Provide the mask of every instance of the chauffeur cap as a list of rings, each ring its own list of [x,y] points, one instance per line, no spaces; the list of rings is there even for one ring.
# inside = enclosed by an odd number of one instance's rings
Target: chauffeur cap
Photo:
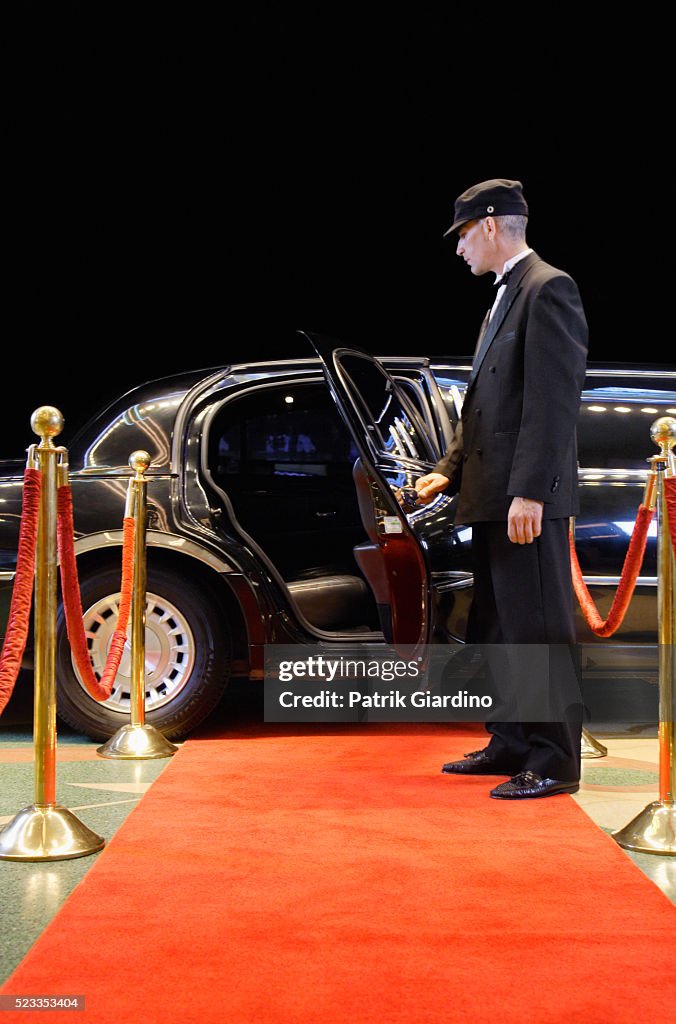
[[[520,181],[505,179],[491,179],[470,187],[456,199],[454,209],[454,221],[443,237],[447,236],[468,221],[483,218],[487,216],[516,215],[528,216],[528,206],[523,195],[523,187]]]

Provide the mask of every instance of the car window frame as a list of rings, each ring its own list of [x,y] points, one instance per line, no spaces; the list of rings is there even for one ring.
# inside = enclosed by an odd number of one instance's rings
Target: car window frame
[[[434,440],[430,437],[428,428],[415,408],[412,402],[381,360],[374,356],[348,347],[339,347],[332,352],[332,363],[347,397],[363,431],[363,435],[367,440],[373,456],[377,459],[403,459],[418,463],[433,465],[438,461]],[[361,394],[357,385],[339,360],[341,354],[357,357],[375,365],[386,379],[394,388],[394,393],[428,447],[428,454],[395,453],[382,448],[375,440],[376,430],[379,435],[380,430],[375,422],[364,398]],[[355,393],[359,398],[359,402],[355,401]]]

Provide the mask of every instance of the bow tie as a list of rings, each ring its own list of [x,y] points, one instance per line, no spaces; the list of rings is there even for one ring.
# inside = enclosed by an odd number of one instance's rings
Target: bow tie
[[[497,289],[508,283],[508,280],[513,271],[514,268],[513,268],[504,273],[501,278],[493,282],[493,286]]]

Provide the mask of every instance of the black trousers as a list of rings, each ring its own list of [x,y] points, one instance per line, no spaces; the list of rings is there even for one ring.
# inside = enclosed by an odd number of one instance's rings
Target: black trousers
[[[544,520],[540,537],[523,546],[509,541],[506,522],[473,523],[474,593],[468,624],[467,643],[489,645],[487,659],[495,690],[502,695],[499,704],[505,713],[504,720],[487,722],[486,727],[491,736],[488,751],[508,771],[532,770],[542,776],[564,781],[578,781],[580,774],[582,707],[574,622],[568,534],[569,519]],[[534,706],[527,696],[542,688],[542,706],[551,709],[540,721],[515,720],[518,706]],[[557,645],[533,650],[529,660],[527,647],[509,648],[505,645]],[[542,671],[543,653],[548,660],[549,671]]]

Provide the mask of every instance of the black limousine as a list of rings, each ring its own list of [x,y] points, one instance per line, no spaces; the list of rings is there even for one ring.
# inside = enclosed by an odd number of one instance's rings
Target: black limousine
[[[152,455],[148,472],[147,719],[171,739],[186,735],[211,712],[232,677],[262,679],[265,644],[325,644],[329,650],[360,641],[414,644],[424,642],[463,643],[471,591],[471,528],[455,521],[456,496],[447,492],[425,507],[405,500],[416,478],[428,472],[448,443],[460,411],[470,365],[411,357],[376,357],[312,336],[318,359],[241,363],[154,380],[126,393],[89,422],[69,444],[78,564],[86,632],[94,671],[101,672],[115,626],[120,587],[122,527],[131,453],[142,448]],[[589,365],[579,418],[580,515],[576,524],[577,550],[583,573],[602,614],[609,608],[619,577],[651,457],[650,423],[660,415],[676,415],[676,369]],[[585,672],[656,679],[656,544],[654,523],[636,593],[624,623],[612,639],[597,639],[579,614],[578,633]],[[130,707],[129,658],[125,653],[111,698],[101,705],[88,696],[74,668],[61,614],[57,658],[58,712],[63,721],[96,739],[106,739],[124,723]],[[23,462],[0,461],[0,556],[1,632],[5,626],[15,567],[20,517]]]

